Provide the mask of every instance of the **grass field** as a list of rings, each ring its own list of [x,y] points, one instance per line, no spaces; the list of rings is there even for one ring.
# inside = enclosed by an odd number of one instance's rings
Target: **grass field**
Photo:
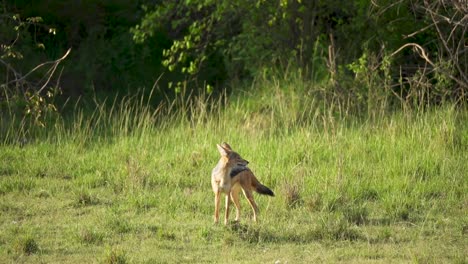
[[[106,107],[99,105],[93,113],[77,112],[67,120],[57,119],[45,129],[38,128],[30,138],[23,138],[15,122],[3,122],[0,150],[0,263],[338,263],[468,263],[468,109],[444,105],[423,111],[403,110],[389,113],[378,118],[358,118],[340,111],[327,111],[329,106],[277,87],[273,93],[242,94],[217,102],[201,99],[172,111],[170,106],[154,108],[137,98],[124,99],[122,104]],[[260,208],[259,223],[250,221],[251,213],[245,198],[241,198],[242,209],[241,222],[227,226],[213,224],[214,195],[211,190],[210,174],[219,157],[215,144],[226,141],[246,159],[259,179],[276,193],[275,197],[255,196]]]

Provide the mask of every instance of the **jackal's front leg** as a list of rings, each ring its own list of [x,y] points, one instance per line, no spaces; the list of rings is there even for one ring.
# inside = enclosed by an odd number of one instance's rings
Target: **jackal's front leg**
[[[220,191],[216,191],[218,192],[215,192],[215,206],[214,219],[214,223],[218,223],[219,219],[219,214],[220,198]]]

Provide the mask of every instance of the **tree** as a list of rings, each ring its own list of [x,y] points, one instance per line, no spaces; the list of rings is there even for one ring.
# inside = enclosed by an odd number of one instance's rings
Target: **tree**
[[[44,62],[37,65],[23,74],[21,70],[18,62],[23,61],[24,57],[23,53],[31,50],[26,46],[33,44],[33,49],[44,49],[44,44],[40,42],[35,41],[34,35],[37,28],[45,28],[52,36],[56,32],[54,28],[44,25],[41,17],[29,17],[24,20],[17,14],[8,14],[5,9],[1,17],[0,15],[2,37],[0,47],[0,62],[2,71],[0,82],[0,102],[5,104],[0,105],[1,108],[6,107],[11,115],[16,106],[22,106],[26,117],[31,117],[34,125],[44,126],[44,117],[46,112],[57,111],[52,99],[60,92],[58,82],[53,82],[58,65],[69,55],[70,49],[60,58],[53,61]]]

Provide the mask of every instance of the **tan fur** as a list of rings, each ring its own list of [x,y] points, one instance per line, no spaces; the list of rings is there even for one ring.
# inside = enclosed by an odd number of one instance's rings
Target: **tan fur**
[[[225,215],[224,224],[228,224],[230,202],[233,201],[236,208],[236,216],[235,220],[239,222],[240,216],[240,212],[239,191],[242,190],[250,205],[253,211],[253,220],[257,221],[258,208],[254,200],[253,191],[256,191],[262,194],[274,196],[273,192],[268,188],[260,183],[249,168],[247,166],[249,162],[242,158],[238,153],[234,152],[229,144],[224,142],[220,145],[216,145],[221,155],[221,157],[217,165],[212,172],[212,177],[211,181],[213,190],[215,194],[215,206],[214,221],[216,224],[219,220],[219,213],[221,194],[224,194],[226,198],[225,203]],[[231,176],[232,171],[235,175]]]

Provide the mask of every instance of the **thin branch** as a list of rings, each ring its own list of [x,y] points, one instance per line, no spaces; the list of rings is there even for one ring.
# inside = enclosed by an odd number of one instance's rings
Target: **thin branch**
[[[50,81],[56,69],[60,62],[59,60],[59,62],[55,63],[50,71],[49,71],[50,73],[47,80],[38,91],[38,93],[41,93],[42,91],[47,85]]]
[[[417,49],[420,52],[418,52],[422,58],[428,62],[431,66],[435,67],[435,64],[430,60],[425,51],[421,46],[415,43],[407,43],[405,44],[391,54],[389,55],[392,57],[398,53],[405,48],[410,46]]]
[[[407,35],[404,35],[403,38],[406,38],[404,39],[412,37],[422,32],[423,32],[428,29],[434,26],[434,24],[431,24],[427,26],[412,33]],[[438,23],[437,21],[436,23]]]
[[[433,67],[436,69],[438,68],[429,58],[427,54],[423,48],[419,45],[415,43],[408,43],[402,46],[391,54],[389,55],[392,57],[398,53],[402,50],[407,47],[411,47],[415,48],[421,58],[422,58]],[[438,70],[441,72],[446,75],[462,87],[467,87],[467,83],[455,77],[451,74],[443,70]]]
[[[33,69],[25,75],[20,78],[21,79],[16,79],[9,82],[10,83],[19,82],[24,80],[31,74],[40,68],[46,65],[53,64],[55,64],[55,67],[68,56],[71,50],[71,48],[69,48],[65,54],[65,55],[58,59],[57,60],[45,62],[38,65]]]
[[[400,4],[404,2],[406,0],[399,0],[399,1],[392,3],[385,7],[381,10],[380,11],[375,14],[379,17],[383,14],[388,10],[395,6]],[[373,1],[371,1],[372,5],[377,6],[375,7],[380,8],[380,6],[376,3]]]
[[[454,21],[455,13],[452,19],[448,19],[448,18],[437,13],[438,9],[435,11],[426,8],[426,10],[430,15],[439,36],[439,38],[449,56],[449,59],[453,61],[456,68],[460,74],[460,75],[463,80],[461,81],[457,78],[453,77],[453,75],[446,73],[450,77],[463,87],[467,87],[468,83],[466,75],[464,71],[460,68],[460,64],[458,63],[459,49],[457,48],[453,54],[454,50],[449,48],[448,42],[452,37],[455,30],[460,25],[463,29],[463,33],[460,41],[464,41],[463,35],[466,31],[467,27],[466,23],[462,23],[468,16],[468,15],[464,15],[460,21]],[[444,39],[444,35],[439,27],[436,23],[435,15],[447,21],[449,24],[454,25],[447,39]]]

